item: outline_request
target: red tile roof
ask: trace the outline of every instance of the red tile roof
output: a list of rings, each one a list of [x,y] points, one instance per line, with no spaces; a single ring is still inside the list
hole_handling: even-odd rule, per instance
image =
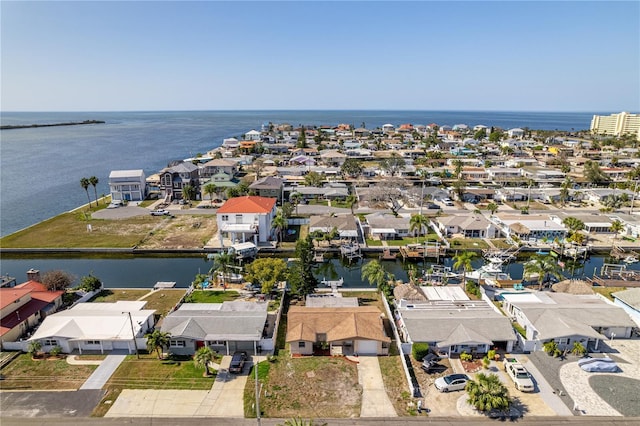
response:
[[[30,289],[32,299],[36,299],[50,303],[54,301],[60,297],[64,294],[64,290],[53,291],[49,291],[45,285],[37,281],[30,280],[15,287],[21,289]]]
[[[16,286],[14,287],[17,288],[21,288],[21,289],[25,288],[30,289],[36,291],[48,291],[47,287],[43,284],[37,281],[31,280],[28,281],[23,283]]]
[[[245,196],[241,197],[236,197],[228,200],[218,209],[217,213],[231,214],[252,213],[261,213],[265,214],[271,212],[276,202],[276,198],[271,198],[256,196]]]
[[[10,305],[20,298],[25,296],[31,292],[31,289],[20,289],[15,287],[13,288],[4,288],[0,289],[0,310]]]

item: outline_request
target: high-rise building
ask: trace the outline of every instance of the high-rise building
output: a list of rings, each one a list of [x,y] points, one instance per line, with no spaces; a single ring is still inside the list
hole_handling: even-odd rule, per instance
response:
[[[590,129],[593,133],[620,136],[627,134],[631,134],[636,136],[639,141],[640,139],[640,114],[631,114],[627,112],[620,112],[622,113],[606,116],[594,115],[591,124]]]

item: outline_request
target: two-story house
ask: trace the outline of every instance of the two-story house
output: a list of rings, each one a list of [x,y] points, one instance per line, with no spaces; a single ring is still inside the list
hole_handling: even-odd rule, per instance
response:
[[[256,196],[243,196],[229,199],[217,210],[217,222],[220,241],[224,241],[222,236],[226,235],[230,239],[232,243],[251,241],[252,238],[254,244],[265,243],[272,239],[274,232],[271,225],[272,221],[276,214],[276,198],[271,198]]]
[[[249,189],[255,192],[258,196],[265,197],[276,198],[278,202],[282,202],[283,189],[284,183],[284,179],[279,178],[271,176],[267,176],[256,181],[249,185]]]
[[[219,158],[221,159],[214,159],[202,165],[199,172],[201,178],[207,178],[219,173],[225,173],[229,176],[234,177],[238,171],[237,161],[232,160]]]
[[[115,170],[110,172],[109,181],[110,192],[112,201],[142,201],[146,198],[147,192],[146,178],[143,170],[139,169],[140,170]]]
[[[192,186],[195,190],[197,199],[200,194],[200,189],[198,167],[190,162],[180,162],[162,170],[159,174],[160,176],[160,188],[163,198],[170,200],[183,198],[182,189],[188,185]]]

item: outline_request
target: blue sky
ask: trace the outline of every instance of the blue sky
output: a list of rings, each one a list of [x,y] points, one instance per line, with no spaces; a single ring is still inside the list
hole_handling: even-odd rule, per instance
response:
[[[374,109],[563,111],[640,111],[640,2],[488,2],[482,1],[364,2],[1,2],[1,109],[5,111],[85,111],[249,109]]]

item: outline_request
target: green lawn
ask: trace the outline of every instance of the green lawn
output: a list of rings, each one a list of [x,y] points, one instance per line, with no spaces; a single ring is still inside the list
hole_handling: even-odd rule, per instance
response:
[[[103,290],[91,299],[90,302],[105,302],[128,301],[136,301],[141,297],[148,294],[152,290],[148,289],[147,290],[141,289],[107,289]]]
[[[186,303],[221,303],[225,301],[231,301],[236,299],[240,297],[239,293],[233,290],[222,291],[200,290],[196,290],[189,295],[185,300]]]
[[[94,365],[69,365],[64,358],[60,359],[46,359],[32,360],[29,354],[21,354],[0,371],[4,379],[0,383],[2,390],[47,390],[76,389],[80,387],[97,367]]]
[[[144,308],[147,309],[155,309],[157,314],[164,317],[168,312],[171,309],[176,305],[185,294],[187,290],[183,289],[178,290],[176,289],[158,290],[151,293],[146,297],[143,300],[147,302]]]
[[[439,240],[438,236],[434,233],[426,236],[414,237],[405,237],[401,239],[389,240],[386,241],[389,246],[404,246],[410,244],[423,244],[426,242],[435,242]]]
[[[614,298],[610,295],[613,293],[618,292],[624,290],[626,290],[626,287],[599,287],[595,286],[597,287],[592,287],[592,288],[595,292],[604,296],[608,298],[609,300],[614,301]]]
[[[383,245],[381,240],[367,239],[366,242],[367,246],[372,247],[380,247]]]
[[[477,238],[454,238],[449,240],[451,249],[476,249],[476,250],[489,248],[488,244],[484,240]]]

